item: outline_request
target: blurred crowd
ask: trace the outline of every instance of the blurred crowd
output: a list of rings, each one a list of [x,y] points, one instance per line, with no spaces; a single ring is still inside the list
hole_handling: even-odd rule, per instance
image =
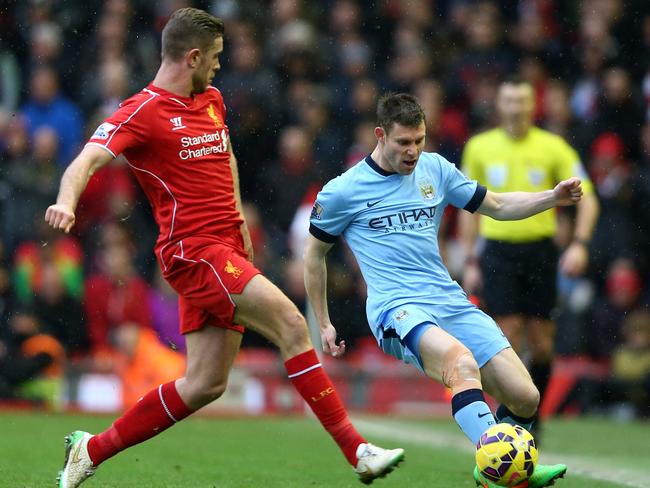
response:
[[[183,6],[201,7],[226,20],[225,49],[215,83],[224,95],[233,145],[238,158],[245,211],[255,247],[255,263],[300,305],[305,303],[301,258],[311,205],[322,184],[365,156],[373,149],[376,97],[388,90],[415,93],[427,115],[426,151],[437,151],[457,164],[468,137],[497,123],[493,104],[498,85],[503,76],[518,72],[535,87],[537,124],[566,138],[578,151],[596,187],[603,211],[591,247],[590,274],[577,280],[558,276],[561,293],[556,316],[559,325],[558,351],[613,362],[612,375],[621,374],[634,385],[646,383],[646,405],[650,368],[650,4],[643,0],[325,0],[311,3],[304,0],[161,0],[29,0],[2,2],[0,18],[0,397],[34,395],[51,400],[57,388],[52,383],[68,368],[133,375],[129,384],[156,380],[156,360],[182,370],[183,338],[177,334],[176,297],[158,274],[151,249],[157,232],[149,207],[120,157],[93,177],[79,205],[76,226],[70,236],[53,233],[42,224],[45,208],[55,201],[61,173],[97,126],[126,98],[152,80],[159,62],[160,32],[171,12]],[[369,343],[364,311],[365,286],[346,246],[337,246],[338,253],[330,263],[331,316],[341,335],[359,352]],[[460,275],[455,211],[448,211],[441,240],[452,275]],[[561,213],[557,246],[564,247],[570,234],[571,212]],[[265,346],[263,339],[247,332],[244,346]]]

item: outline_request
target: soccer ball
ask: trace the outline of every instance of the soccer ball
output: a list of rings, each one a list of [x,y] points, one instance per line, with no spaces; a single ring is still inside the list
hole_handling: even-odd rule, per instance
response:
[[[532,475],[538,461],[538,453],[533,436],[521,426],[501,423],[490,427],[482,434],[477,444],[476,459],[477,467],[484,478],[500,486],[512,487],[526,480]]]

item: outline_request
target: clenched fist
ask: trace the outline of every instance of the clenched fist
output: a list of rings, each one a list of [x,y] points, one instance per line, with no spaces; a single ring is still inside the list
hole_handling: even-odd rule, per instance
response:
[[[575,204],[581,200],[583,193],[580,179],[576,177],[572,177],[557,184],[553,191],[557,206],[567,206]]]
[[[47,208],[45,215],[45,220],[49,225],[55,229],[60,229],[68,234],[75,223],[75,215],[73,210],[69,206],[58,204],[54,204]]]

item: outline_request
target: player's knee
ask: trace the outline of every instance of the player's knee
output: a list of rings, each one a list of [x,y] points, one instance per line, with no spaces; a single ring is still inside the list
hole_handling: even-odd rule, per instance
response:
[[[526,418],[532,417],[538,411],[540,400],[540,394],[537,388],[531,381],[527,387],[521,391],[519,391],[517,397],[513,402],[513,405],[509,408],[518,416]]]
[[[476,379],[480,378],[480,373],[478,365],[474,357],[469,350],[466,349],[458,358],[457,361],[456,366],[460,376],[464,378],[469,378]]]
[[[187,384],[186,391],[187,396],[186,401],[195,408],[199,408],[221,397],[225,391],[227,386],[227,379],[213,378],[200,378],[194,379],[186,377]]]
[[[208,384],[203,387],[199,394],[201,398],[202,404],[207,404],[220,398],[224,393],[227,387],[227,379],[222,381],[215,381]]]
[[[309,335],[307,325],[305,319],[299,311],[294,307],[291,308],[283,312],[280,317],[280,328],[282,344],[301,344],[309,340]]]
[[[460,344],[456,344],[450,348],[443,359],[442,380],[445,385],[453,390],[463,386],[481,388],[480,379],[480,371],[477,363],[471,352],[464,346]]]
[[[539,391],[535,385],[531,384],[523,396],[522,405],[523,410],[524,408],[526,416],[531,416],[535,414],[539,408],[540,400],[540,395]]]

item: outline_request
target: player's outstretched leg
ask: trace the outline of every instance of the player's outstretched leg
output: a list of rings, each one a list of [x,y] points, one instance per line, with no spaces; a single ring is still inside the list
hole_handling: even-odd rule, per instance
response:
[[[358,433],[352,424],[344,407],[331,381],[323,369],[313,348],[307,351],[290,358],[285,363],[286,370],[293,385],[310,407],[323,426],[330,434],[339,446],[347,460],[352,466],[362,482],[368,483],[391,472],[404,458],[404,449],[384,449],[369,443]]]
[[[452,415],[461,429],[475,446],[484,430],[495,424],[494,417],[484,398],[478,364],[469,350],[454,337],[439,327],[424,323],[413,328],[406,336],[404,340],[409,350],[418,352],[420,361],[427,376],[442,383],[452,390]]]
[[[274,285],[262,275],[256,275],[246,286],[242,294],[232,296],[236,304],[235,322],[244,323],[262,334],[278,346],[284,360],[287,373],[293,385],[337,444],[347,460],[364,483],[368,483],[391,472],[404,458],[404,451],[400,449],[387,450],[368,443],[357,431],[351,422],[341,400],[330,379],[324,370],[312,346],[305,320],[291,301]]]
[[[541,488],[551,486],[555,483],[556,480],[563,478],[567,470],[567,466],[563,464],[551,465],[540,465],[538,464],[532,476],[527,480],[513,488]],[[480,486],[484,488],[499,488],[499,486],[484,478],[480,473],[477,467],[474,468],[474,478],[477,486]]]
[[[185,377],[162,385],[146,394],[111,425],[107,430],[94,436],[82,431],[73,432],[66,440],[67,445],[64,467],[58,478],[59,488],[75,488],[91,475],[101,463],[123,450],[156,436],[208,403],[218,398],[225,390],[230,369],[241,344],[241,332],[208,326],[186,335],[187,351],[187,368]]]
[[[487,392],[503,404],[497,409],[497,418],[499,422],[505,422],[520,425],[529,431],[533,422],[538,408],[540,395],[524,365],[514,351],[509,348],[501,351],[486,363],[481,369],[481,375],[484,387]],[[531,488],[540,488],[552,485],[558,479],[563,478],[568,468],[564,464],[553,465],[544,465],[538,464],[533,474],[524,486]],[[496,486],[483,479],[475,469],[474,477],[477,483],[482,486]]]

